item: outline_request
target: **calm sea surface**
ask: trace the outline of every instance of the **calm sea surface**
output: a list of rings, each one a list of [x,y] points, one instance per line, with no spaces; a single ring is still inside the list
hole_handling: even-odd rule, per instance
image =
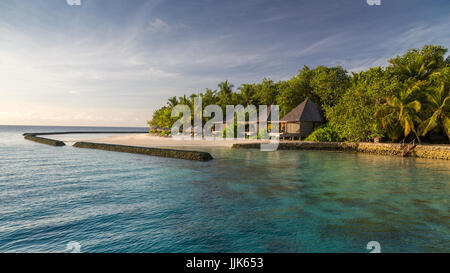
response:
[[[379,241],[382,252],[450,252],[450,219],[449,206],[450,184],[450,161],[429,160],[358,154],[310,151],[291,151],[261,152],[257,150],[237,150],[221,149],[209,150],[216,159],[205,163],[95,150],[48,146],[24,140],[21,134],[25,132],[81,130],[105,130],[105,128],[41,127],[22,127],[0,126],[0,252],[65,252],[67,243],[74,240],[80,243],[82,252],[368,252],[365,247],[369,241]],[[53,138],[67,140],[96,138],[100,136],[58,136]]]

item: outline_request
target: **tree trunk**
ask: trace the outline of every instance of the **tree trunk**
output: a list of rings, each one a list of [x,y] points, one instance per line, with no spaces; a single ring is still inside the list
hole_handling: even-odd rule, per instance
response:
[[[444,122],[442,122],[442,126],[443,130],[446,134],[449,140],[450,140],[450,130],[446,130],[448,129],[446,128]]]
[[[413,131],[415,135],[419,145],[421,145],[421,141],[419,136],[418,135],[415,130]]]

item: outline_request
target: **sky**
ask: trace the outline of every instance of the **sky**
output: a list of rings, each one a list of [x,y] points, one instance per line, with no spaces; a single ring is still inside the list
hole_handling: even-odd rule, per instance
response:
[[[290,79],[305,65],[312,67],[319,65],[334,66],[340,65],[350,72],[360,71],[370,67],[387,65],[387,60],[412,48],[419,48],[426,44],[450,46],[450,0],[381,0],[381,5],[368,5],[367,0],[297,0],[293,1],[239,0],[191,0],[187,1],[161,0],[68,0],[82,5],[69,5],[67,0],[0,0],[0,125],[130,126],[146,126],[146,122],[151,119],[153,111],[165,105],[168,97],[202,92],[207,88],[215,89],[220,81],[228,80],[237,88],[243,83],[259,82],[265,77],[275,81]]]

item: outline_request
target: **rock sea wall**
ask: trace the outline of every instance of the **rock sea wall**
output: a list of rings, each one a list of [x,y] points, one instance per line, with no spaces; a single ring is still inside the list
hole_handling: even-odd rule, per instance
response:
[[[188,160],[207,161],[214,159],[209,153],[205,152],[195,151],[179,150],[169,149],[153,148],[133,146],[122,145],[108,144],[99,143],[81,142],[77,142],[72,146],[79,148],[83,148],[105,150],[110,151],[132,153],[138,154],[142,154],[154,156],[182,159]]]
[[[358,152],[382,155],[400,156],[435,159],[439,159],[450,160],[450,145],[417,145],[414,149],[410,150],[408,149],[413,147],[400,144],[378,143],[356,143],[334,142],[280,142],[278,149],[281,150],[320,150],[335,151]],[[260,143],[240,143],[232,145],[232,148],[239,149],[260,149]]]
[[[204,161],[208,161],[213,159],[210,153],[198,151],[179,150],[159,148],[154,148],[120,145],[96,143],[84,142],[77,142],[72,146],[79,148],[97,149],[110,151],[131,153],[148,155],[155,156],[189,160]],[[38,133],[27,133],[23,134],[24,138],[31,141],[54,146],[65,146],[64,142],[47,138],[39,137],[37,135],[72,134],[81,134],[86,133],[90,134],[95,133],[137,133],[135,132],[113,132],[109,131],[101,132],[60,132]]]
[[[61,141],[51,139],[40,137],[38,137],[32,134],[29,134],[24,136],[25,139],[43,144],[54,146],[65,146],[65,143]]]

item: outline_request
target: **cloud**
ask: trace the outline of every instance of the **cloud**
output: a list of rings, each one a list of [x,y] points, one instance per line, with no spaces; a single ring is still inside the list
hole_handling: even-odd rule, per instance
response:
[[[344,59],[335,58],[334,63],[339,63],[352,72],[358,72],[376,66],[385,66],[389,65],[388,60],[398,55],[403,55],[408,49],[415,48],[421,48],[427,44],[442,45],[448,48],[450,43],[450,36],[443,34],[447,33],[450,28],[450,16],[444,20],[432,24],[422,21],[414,22],[407,26],[405,26],[401,29],[396,29],[386,37],[380,38],[379,42],[361,51],[350,58]]]
[[[67,4],[71,6],[77,5],[78,6],[82,5],[81,4],[81,0],[66,0]]]
[[[323,8],[316,0],[311,8],[307,2],[293,8],[291,3],[275,4],[269,10],[265,1],[243,2],[239,9],[225,1],[207,1],[201,5],[188,1],[175,5],[169,1],[135,1],[140,4],[126,4],[122,1],[107,1],[108,5],[94,1],[83,2],[83,9],[63,8],[58,10],[46,0],[36,1],[0,1],[0,120],[0,124],[8,114],[1,108],[8,106],[9,113],[19,113],[13,117],[19,123],[21,109],[31,109],[33,113],[22,118],[38,122],[32,115],[40,115],[39,120],[51,120],[62,125],[80,110],[87,115],[77,114],[76,123],[81,125],[83,118],[89,123],[98,116],[99,124],[118,119],[125,123],[138,117],[144,121],[151,118],[151,111],[165,104],[167,97],[202,91],[206,88],[216,88],[218,82],[228,79],[237,87],[244,82],[256,82],[269,75],[274,80],[291,78],[302,65],[341,65],[352,72],[376,65],[385,65],[388,58],[402,53],[408,48],[419,47],[426,43],[449,44],[450,18],[437,18],[433,22],[416,20],[412,23],[397,17],[385,23],[383,15],[374,19],[374,15],[358,14],[349,6]],[[67,113],[58,122],[54,116],[65,109]]]
[[[148,23],[148,30],[151,32],[163,32],[170,31],[171,29],[171,27],[165,22],[159,18],[156,18],[156,19]]]
[[[293,57],[308,56],[314,54],[320,53],[324,53],[327,49],[334,48],[335,48],[340,44],[344,43],[346,41],[346,37],[341,33],[338,33],[331,36],[320,39],[317,41],[311,43],[304,48],[298,50],[294,50],[287,53],[287,55]]]

